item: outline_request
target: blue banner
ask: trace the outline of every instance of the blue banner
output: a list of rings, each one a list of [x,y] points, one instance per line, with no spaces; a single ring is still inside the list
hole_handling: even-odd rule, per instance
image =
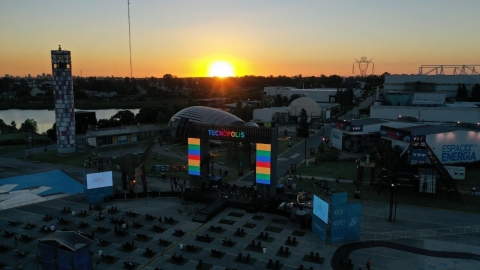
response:
[[[345,231],[345,240],[348,241],[356,240],[360,239],[360,230],[350,230],[347,229],[346,233]]]
[[[334,206],[345,206],[347,203],[347,193],[345,192],[341,192],[337,193],[332,193],[331,205]]]
[[[321,220],[321,219],[314,215],[312,217],[312,230],[318,237],[324,241],[326,241],[326,223]]]
[[[331,218],[332,220],[336,220],[345,218],[347,215],[347,207],[345,206],[340,206],[336,205],[338,206],[332,206],[331,213],[330,211]]]
[[[355,217],[349,217],[344,220],[346,220],[346,224],[345,224],[347,229],[350,230],[354,230],[354,229],[359,231],[360,230],[361,216],[357,216]]]
[[[412,148],[412,152],[411,159],[413,161],[426,161],[427,159],[427,150],[423,149],[418,149]]]
[[[330,224],[331,228],[332,231],[336,230],[345,229],[348,224],[348,220],[344,218],[336,220],[332,220]]]
[[[360,204],[347,204],[347,217],[361,216],[362,209],[362,205]]]
[[[343,229],[337,230],[333,230],[332,228],[331,233],[330,243],[331,241],[332,243],[345,241],[345,230]]]

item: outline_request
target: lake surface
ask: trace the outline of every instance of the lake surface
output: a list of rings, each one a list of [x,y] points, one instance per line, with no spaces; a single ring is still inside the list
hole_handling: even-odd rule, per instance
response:
[[[46,130],[51,128],[55,122],[55,115],[54,111],[44,110],[28,110],[11,109],[7,110],[0,110],[0,117],[8,126],[13,121],[15,121],[17,125],[17,129],[26,119],[31,119],[36,120],[38,128],[38,132],[41,133],[46,132]],[[100,119],[108,119],[119,111],[123,110],[125,109],[115,109],[93,110],[83,110],[75,109],[75,111],[80,111],[95,112],[97,120]],[[139,109],[129,109],[132,113],[137,114],[139,111]]]

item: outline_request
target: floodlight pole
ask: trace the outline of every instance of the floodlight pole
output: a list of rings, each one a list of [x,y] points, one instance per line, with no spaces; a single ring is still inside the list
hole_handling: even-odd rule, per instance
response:
[[[306,167],[308,166],[307,155],[307,138],[309,137],[305,136],[305,150],[304,148],[305,152],[304,150],[305,158],[305,163]],[[308,132],[308,128],[307,131]],[[308,133],[306,134],[308,135]]]
[[[357,174],[357,186],[356,190],[359,191],[360,191],[360,159],[358,159],[356,160]]]
[[[391,222],[395,222],[396,220],[396,212],[398,197],[398,188],[397,175],[393,176],[395,177],[394,180],[395,182],[391,184],[391,191],[390,204],[389,221]]]
[[[323,109],[322,111],[322,123],[323,121],[322,128],[322,133],[323,131],[322,139],[325,140],[325,119],[326,110],[324,111]]]

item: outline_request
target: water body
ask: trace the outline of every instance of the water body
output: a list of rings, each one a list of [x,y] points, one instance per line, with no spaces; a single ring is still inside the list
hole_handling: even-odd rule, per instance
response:
[[[8,110],[0,110],[0,117],[5,123],[9,125],[13,120],[17,124],[17,128],[27,119],[32,119],[36,121],[38,126],[38,133],[46,132],[46,130],[51,128],[55,122],[55,115],[54,111],[44,110],[28,110],[10,109]],[[119,111],[123,110],[125,109],[114,109],[92,110],[85,110],[75,109],[75,111],[79,111],[96,112],[96,119],[108,119]],[[137,114],[139,111],[139,109],[129,109],[132,113]]]

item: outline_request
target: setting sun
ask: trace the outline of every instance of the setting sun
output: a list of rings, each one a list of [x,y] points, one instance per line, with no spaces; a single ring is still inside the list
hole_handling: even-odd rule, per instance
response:
[[[212,63],[209,69],[209,76],[214,77],[227,77],[234,76],[234,71],[232,65],[227,62],[223,61],[215,61],[217,62]]]

